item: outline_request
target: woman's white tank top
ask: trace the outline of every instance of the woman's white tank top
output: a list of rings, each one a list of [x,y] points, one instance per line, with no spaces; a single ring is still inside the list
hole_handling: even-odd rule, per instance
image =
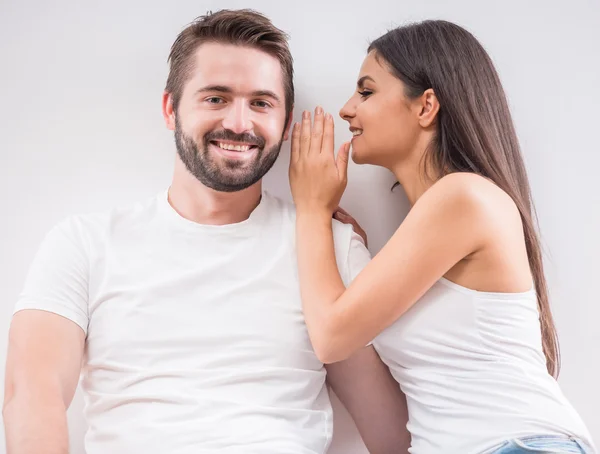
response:
[[[542,346],[541,331],[535,290],[522,293],[494,293],[471,290],[442,278],[405,314],[376,338],[372,343],[406,394],[409,412],[408,428],[412,436],[411,454],[477,454],[486,452],[508,439],[531,435],[555,434],[572,435],[592,445],[591,438],[581,418],[563,395],[556,380],[547,372]]]

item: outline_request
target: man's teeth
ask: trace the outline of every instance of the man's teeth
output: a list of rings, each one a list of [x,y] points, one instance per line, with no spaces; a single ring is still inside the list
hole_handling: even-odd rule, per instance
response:
[[[218,146],[223,149],[232,151],[245,152],[249,150],[250,149],[250,145],[235,145],[224,143],[218,142]]]
[[[362,134],[362,130],[355,130],[352,132],[353,136],[357,136],[361,134]]]

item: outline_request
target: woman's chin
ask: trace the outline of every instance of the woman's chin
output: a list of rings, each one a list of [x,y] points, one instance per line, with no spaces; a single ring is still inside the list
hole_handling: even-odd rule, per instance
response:
[[[353,149],[352,148],[351,157],[352,161],[356,164],[364,164],[365,162],[362,155],[359,153],[358,153]]]

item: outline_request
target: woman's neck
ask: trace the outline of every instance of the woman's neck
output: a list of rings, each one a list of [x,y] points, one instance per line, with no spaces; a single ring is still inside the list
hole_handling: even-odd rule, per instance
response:
[[[437,170],[427,165],[426,147],[423,147],[422,151],[413,153],[407,158],[394,164],[390,169],[405,192],[409,202],[412,208],[417,201],[441,176]]]

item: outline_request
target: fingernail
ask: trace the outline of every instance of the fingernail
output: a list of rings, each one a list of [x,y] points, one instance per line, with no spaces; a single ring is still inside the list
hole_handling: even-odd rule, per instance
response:
[[[329,113],[328,112],[325,116],[326,121],[327,120],[331,120],[332,119],[332,115]]]
[[[323,110],[321,106],[317,106],[315,110],[315,112],[317,115],[321,115],[323,112]]]
[[[309,112],[305,110],[303,113],[302,118],[304,119],[308,119],[310,117],[310,113]]]

